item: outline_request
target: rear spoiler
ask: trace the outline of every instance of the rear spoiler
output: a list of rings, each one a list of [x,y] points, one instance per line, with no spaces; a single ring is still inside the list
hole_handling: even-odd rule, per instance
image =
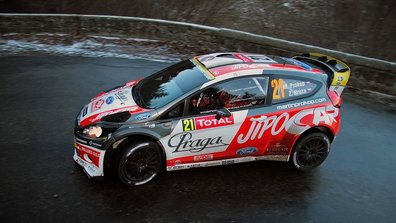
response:
[[[330,91],[336,91],[340,96],[348,82],[351,72],[350,67],[343,62],[335,58],[321,54],[317,53],[307,53],[298,56],[294,56],[293,59],[303,62],[309,65],[322,71],[328,75],[327,83]]]

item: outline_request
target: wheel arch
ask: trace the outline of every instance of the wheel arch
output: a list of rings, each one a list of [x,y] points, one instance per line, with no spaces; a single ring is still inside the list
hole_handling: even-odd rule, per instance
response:
[[[295,142],[294,145],[300,140],[306,136],[313,133],[319,132],[323,133],[329,137],[330,143],[332,143],[335,137],[335,135],[333,131],[328,127],[324,126],[315,126],[313,127],[308,129],[301,134]]]
[[[105,155],[104,160],[104,176],[110,175],[114,174],[115,162],[119,157],[119,153],[120,155],[125,147],[133,143],[148,141],[153,142],[157,144],[161,150],[162,158],[165,164],[166,162],[166,154],[164,149],[162,145],[159,141],[160,138],[158,134],[151,134],[145,131],[146,132],[132,132],[120,135],[115,136],[113,142],[107,146]]]
[[[324,134],[327,135],[330,141],[330,143],[332,143],[335,137],[335,135],[331,129],[325,126],[315,126],[308,129],[301,134],[297,137],[293,144],[293,146],[289,153],[289,157],[288,160],[290,160],[290,157],[293,152],[295,145],[297,145],[298,142],[306,136],[310,134],[319,132]]]
[[[319,133],[326,135],[328,137],[328,141],[329,145],[328,149],[330,149],[330,145],[333,141],[335,137],[335,135],[331,129],[325,126],[315,126],[305,131],[300,135],[297,138],[294,143],[289,155],[288,160],[289,163],[299,170],[306,171],[304,170],[309,170],[309,168],[315,168],[321,164],[326,158],[329,152],[329,150],[327,150],[327,154],[325,154],[325,157],[319,163],[312,167],[301,167],[300,164],[296,164],[296,157],[294,156],[295,152],[299,147],[298,148],[299,143],[307,137],[312,134]]]

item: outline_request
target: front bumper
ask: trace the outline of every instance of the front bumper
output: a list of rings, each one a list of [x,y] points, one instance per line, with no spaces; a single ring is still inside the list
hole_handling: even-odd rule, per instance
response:
[[[83,144],[84,143],[79,142],[77,138],[75,136],[74,141],[74,153],[73,157],[74,161],[82,167],[89,178],[95,178],[100,179],[104,177],[104,170],[103,172],[104,162],[105,152],[104,150],[100,150],[91,146]]]

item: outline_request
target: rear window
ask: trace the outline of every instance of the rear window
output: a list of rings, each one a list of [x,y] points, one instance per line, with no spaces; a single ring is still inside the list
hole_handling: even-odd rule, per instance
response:
[[[312,94],[319,88],[320,84],[319,82],[314,81],[307,79],[296,79],[285,77],[277,77],[271,80],[272,96],[272,102],[275,103],[287,101],[295,99],[300,98],[306,97]]]

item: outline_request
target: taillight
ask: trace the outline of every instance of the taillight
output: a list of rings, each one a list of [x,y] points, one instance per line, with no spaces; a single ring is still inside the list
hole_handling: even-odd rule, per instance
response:
[[[335,107],[340,108],[340,107],[342,103],[342,98],[336,93],[338,92],[332,91],[328,91],[327,93],[334,106]]]

